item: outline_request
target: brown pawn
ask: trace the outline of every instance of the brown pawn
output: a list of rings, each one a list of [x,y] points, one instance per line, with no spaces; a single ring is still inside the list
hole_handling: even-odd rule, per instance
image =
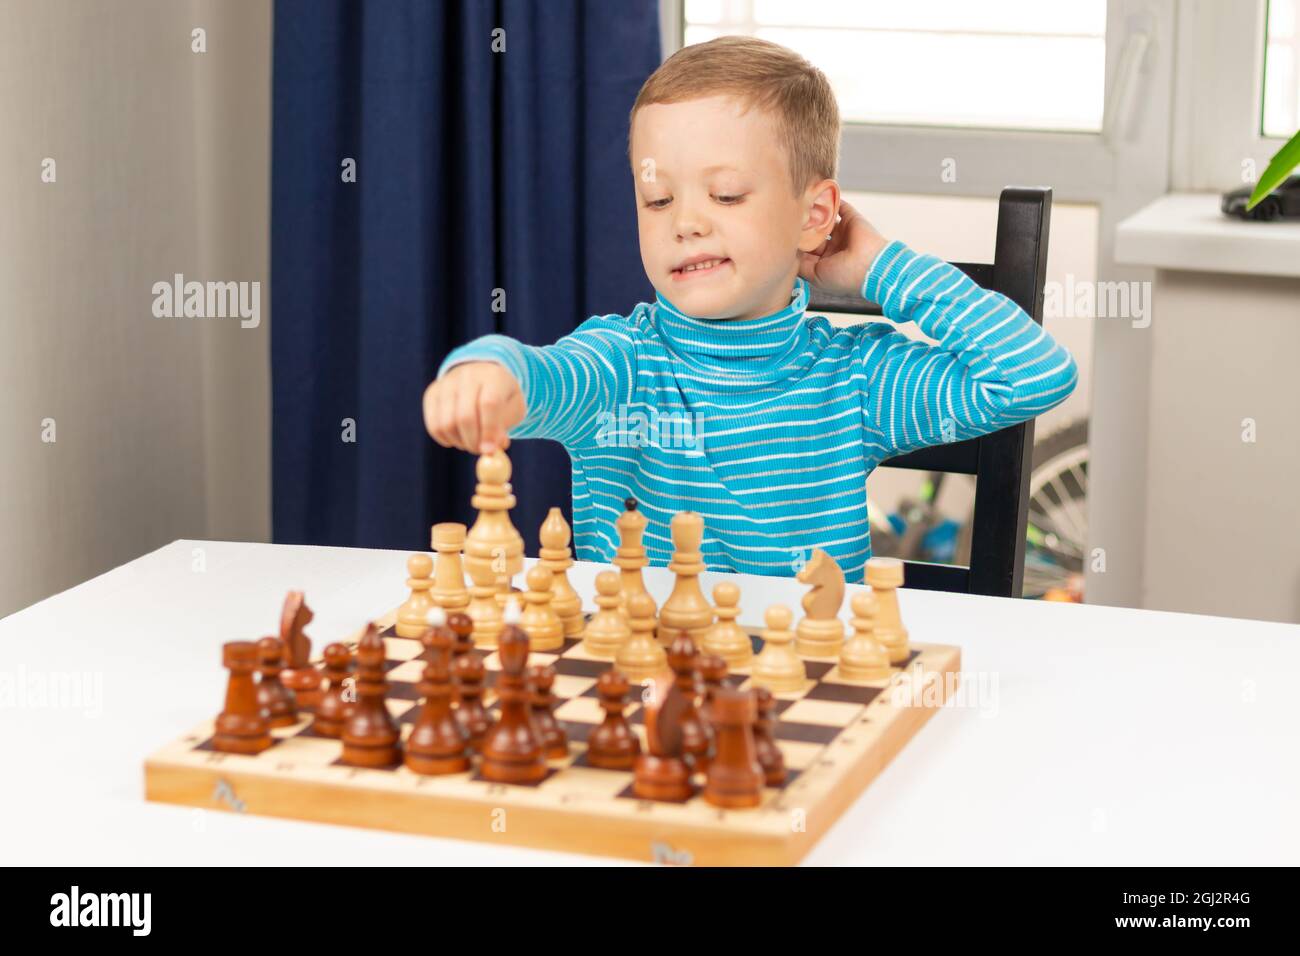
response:
[[[727,662],[720,656],[713,654],[700,654],[696,661],[696,668],[702,683],[701,723],[708,741],[708,748],[706,752],[711,758],[716,749],[716,733],[708,715],[708,708],[717,691],[723,688],[723,682],[728,672]],[[707,772],[708,760],[698,768],[701,772]]]
[[[758,761],[764,772],[765,784],[770,787],[779,787],[785,782],[786,772],[783,756],[774,738],[775,712],[775,698],[769,690],[760,687],[756,689],[756,701],[757,717],[754,727],[754,738]]]
[[[272,744],[267,717],[257,701],[257,686],[252,675],[258,661],[258,646],[251,642],[227,642],[223,647],[223,665],[230,671],[224,707],[216,719],[212,745],[216,751],[251,755],[267,750]]]
[[[532,709],[534,722],[541,738],[543,748],[548,759],[560,759],[568,756],[567,736],[553,713],[557,701],[552,689],[556,678],[555,668],[551,665],[536,665],[529,668],[528,675],[532,688]]]
[[[714,691],[708,712],[709,718],[716,733],[716,751],[709,765],[704,793],[707,802],[723,808],[743,808],[757,806],[761,801],[764,773],[758,761],[753,729],[757,716],[755,693],[720,687]]]
[[[596,684],[601,706],[607,712],[604,721],[592,732],[588,742],[587,761],[590,765],[604,769],[631,770],[640,748],[640,742],[629,726],[625,716],[625,700],[630,688],[627,678],[614,667],[601,674]]]
[[[707,768],[710,748],[712,743],[711,733],[696,704],[702,698],[702,688],[697,663],[699,655],[694,642],[688,634],[681,632],[674,640],[668,651],[669,666],[675,675],[674,690],[683,697],[684,705],[678,718],[680,724],[682,741],[682,756],[694,772],[704,772]]]
[[[531,714],[531,692],[526,673],[529,644],[528,634],[518,625],[517,605],[511,605],[497,645],[501,668],[497,681],[497,691],[501,702],[500,715],[489,731],[483,744],[482,778],[493,782],[517,784],[536,784],[545,779],[548,769],[542,744]]]
[[[373,622],[368,625],[356,651],[357,669],[356,704],[344,724],[342,762],[352,766],[378,768],[393,766],[401,762],[400,729],[386,707],[388,684],[384,671],[385,649],[383,640]]]
[[[453,675],[460,700],[455,710],[455,718],[462,729],[472,750],[481,750],[486,736],[492,725],[492,719],[482,702],[486,672],[482,659],[475,652],[454,658]]]
[[[425,699],[405,746],[405,766],[414,772],[426,775],[439,775],[463,772],[469,769],[470,763],[466,737],[452,710],[450,661],[453,635],[449,628],[429,628],[421,639],[429,656],[418,689]]]
[[[451,649],[450,673],[451,679],[452,703],[457,706],[460,702],[460,688],[456,665],[459,659],[474,652],[473,622],[469,615],[460,610],[447,614],[447,625],[455,636]]]
[[[278,638],[268,636],[258,641],[259,671],[260,677],[257,690],[258,703],[268,714],[269,724],[272,728],[290,726],[298,721],[297,706],[293,693],[284,686],[280,679],[282,668],[284,646]]]
[[[346,646],[340,643],[331,643],[324,648],[325,676],[329,684],[317,707],[312,729],[322,736],[333,738],[341,737],[344,725],[354,706],[354,702],[346,698],[356,696],[349,691],[346,682],[350,679],[352,668],[352,657]]]

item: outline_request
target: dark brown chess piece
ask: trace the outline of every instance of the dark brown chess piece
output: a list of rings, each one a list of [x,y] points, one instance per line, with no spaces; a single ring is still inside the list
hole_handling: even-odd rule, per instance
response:
[[[683,630],[674,640],[667,653],[668,664],[674,675],[674,689],[682,698],[685,703],[678,718],[681,724],[682,755],[693,772],[706,772],[712,740],[711,733],[697,706],[702,696],[702,686],[697,665],[699,655],[693,639]]]
[[[469,615],[459,610],[447,615],[447,624],[455,636],[451,651],[452,703],[458,705],[460,701],[460,690],[456,664],[463,656],[474,655],[473,622]]]
[[[557,702],[552,689],[556,678],[555,668],[551,665],[536,665],[528,669],[528,676],[532,685],[533,696],[532,701],[533,718],[541,739],[543,748],[548,759],[561,759],[568,756],[567,736],[553,713]]]
[[[317,706],[312,728],[319,735],[334,738],[341,737],[346,720],[354,707],[355,687],[349,684],[352,668],[352,656],[346,646],[340,643],[331,643],[324,648],[325,676],[329,684]]]
[[[481,750],[486,736],[492,725],[492,719],[482,702],[484,692],[485,668],[482,660],[477,653],[470,653],[454,658],[453,671],[456,685],[459,689],[460,700],[454,711],[455,717],[464,732],[470,746],[474,750]]]
[[[356,651],[357,670],[356,693],[357,699],[352,711],[345,721],[342,737],[343,743],[341,762],[353,766],[375,768],[388,767],[401,763],[400,729],[387,709],[385,700],[388,686],[384,668],[385,649],[383,640],[373,622],[368,625]]]
[[[727,808],[755,807],[761,802],[764,774],[758,761],[752,728],[758,716],[754,693],[719,687],[713,693],[708,708],[708,715],[716,735],[716,750],[709,764],[704,794],[705,800],[716,806]]]
[[[304,632],[304,628],[315,616],[306,604],[303,591],[290,591],[287,595],[283,606],[280,627],[280,638],[284,646],[284,669],[280,675],[281,683],[294,694],[299,710],[314,711],[323,697],[322,673],[310,663],[311,640]]]
[[[531,699],[532,693],[526,673],[529,644],[528,635],[516,622],[504,624],[499,640],[498,651],[501,667],[497,680],[497,691],[501,701],[500,716],[488,732],[482,748],[483,757],[481,771],[483,778],[494,782],[517,784],[533,784],[541,782],[547,776],[548,768],[541,740],[532,717]]]
[[[682,802],[693,796],[694,788],[691,782],[691,768],[684,756],[684,727],[690,724],[686,718],[694,713],[694,670],[690,674],[692,690],[687,694],[679,684],[676,671],[671,678],[663,674],[646,679],[650,686],[649,698],[644,705],[647,752],[639,755],[634,762],[633,793],[641,799]],[[678,650],[679,663],[685,648],[681,642],[690,642],[690,637],[679,633],[672,646]]]
[[[716,734],[708,716],[708,707],[716,691],[722,687],[729,668],[725,659],[718,655],[701,653],[696,659],[696,668],[702,685],[701,724],[708,741],[705,760],[696,768],[702,773],[707,773],[708,763],[716,749]]]
[[[588,740],[587,761],[592,766],[605,769],[630,770],[640,749],[640,742],[631,729],[624,714],[626,697],[630,686],[626,677],[614,667],[601,674],[597,682],[597,690],[602,708],[606,711],[605,719],[591,734]]]
[[[469,769],[470,762],[465,734],[455,719],[451,704],[451,681],[450,662],[454,633],[448,628],[434,626],[422,635],[427,661],[418,689],[425,699],[405,746],[404,764],[414,772],[427,775],[437,775],[463,772]]]
[[[253,675],[259,659],[258,646],[251,642],[241,641],[228,643],[223,646],[223,665],[230,670],[224,707],[216,719],[212,747],[221,752],[244,754],[256,754],[272,746],[268,720],[257,699],[257,687]]]
[[[280,679],[284,648],[282,642],[277,638],[268,636],[257,642],[260,676],[257,688],[258,703],[268,714],[269,723],[272,728],[290,726],[297,722],[298,718],[296,701],[292,692],[284,686]]]
[[[785,782],[786,774],[783,756],[774,739],[775,711],[775,698],[767,688],[756,688],[756,703],[757,717],[754,727],[754,735],[757,758],[763,770],[766,785],[770,787],[779,787]]]

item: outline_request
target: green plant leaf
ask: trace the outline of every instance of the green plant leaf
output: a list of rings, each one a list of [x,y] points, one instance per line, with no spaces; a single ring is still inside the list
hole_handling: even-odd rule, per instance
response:
[[[1246,207],[1247,211],[1254,208],[1261,200],[1279,186],[1300,163],[1300,130],[1271,158],[1266,169],[1256,185]]]

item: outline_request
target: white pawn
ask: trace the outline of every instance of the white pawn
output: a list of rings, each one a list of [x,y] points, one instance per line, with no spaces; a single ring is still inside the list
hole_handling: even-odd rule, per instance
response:
[[[619,609],[622,598],[622,588],[619,573],[612,571],[603,571],[598,574],[595,580],[597,594],[595,601],[599,609],[586,624],[583,647],[586,652],[594,657],[613,660],[619,650],[631,637],[631,629],[628,620]]]
[[[427,628],[426,617],[434,602],[430,592],[433,586],[433,560],[425,553],[416,553],[409,557],[407,563],[408,578],[406,582],[411,594],[397,611],[396,632],[398,636],[406,638],[419,638]]]
[[[563,646],[563,624],[551,607],[553,574],[541,564],[534,564],[525,577],[528,588],[524,595],[526,606],[521,616],[520,625],[530,638],[530,651],[548,651],[558,649]]]
[[[739,605],[740,589],[734,583],[723,581],[714,586],[713,593],[717,622],[706,634],[702,641],[702,652],[722,657],[731,670],[749,665],[753,657],[752,643],[748,633],[736,623],[736,619],[740,613]]]
[[[795,635],[791,628],[793,614],[787,606],[775,604],[768,607],[765,613],[766,627],[762,633],[764,644],[762,650],[754,660],[751,672],[753,685],[763,687],[775,693],[803,691],[807,684],[806,668],[794,648]]]
[[[839,676],[845,680],[860,681],[870,681],[888,679],[891,673],[888,649],[876,640],[873,632],[876,607],[874,593],[867,591],[861,591],[854,594],[851,600],[853,634],[842,648],[839,663]]]
[[[627,598],[632,636],[618,651],[614,665],[631,681],[637,683],[662,673],[667,669],[667,659],[665,650],[654,638],[656,626],[654,601],[648,593],[638,591]]]

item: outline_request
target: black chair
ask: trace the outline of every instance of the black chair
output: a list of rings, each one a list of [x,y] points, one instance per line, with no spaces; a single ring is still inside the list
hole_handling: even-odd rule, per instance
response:
[[[1031,420],[981,437],[947,445],[929,446],[883,462],[884,466],[945,473],[969,474],[976,477],[976,492],[969,567],[906,561],[905,569],[906,586],[924,589],[1012,597],[1022,596],[1030,467],[1035,423]],[[953,263],[980,286],[1006,295],[1041,325],[1051,209],[1051,189],[1043,187],[1007,187],[1000,194],[994,263]],[[814,289],[808,311],[881,315],[879,306],[858,298],[826,294]]]

